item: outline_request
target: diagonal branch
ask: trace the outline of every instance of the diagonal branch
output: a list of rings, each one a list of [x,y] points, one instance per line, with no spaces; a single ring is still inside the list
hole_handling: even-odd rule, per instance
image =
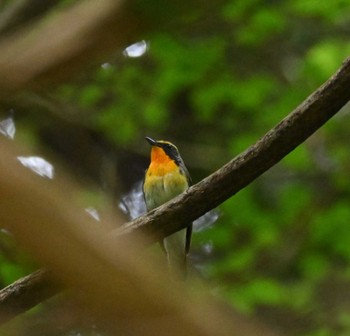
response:
[[[350,57],[333,76],[276,126],[268,132],[257,142],[220,169],[190,188],[183,194],[173,200],[143,216],[126,224],[116,231],[116,236],[138,232],[144,233],[154,242],[185,227],[187,223],[191,222],[223,202],[248,185],[255,179],[277,163],[304,141],[323,125],[347,103],[350,98]]]
[[[345,105],[350,98],[350,59],[347,59],[335,75],[310,96],[287,117],[271,130],[255,144],[217,171],[191,188],[185,193],[173,200],[146,215],[126,224],[112,235],[112,239],[119,239],[126,235],[134,235],[138,233],[146,233],[149,238],[149,244],[186,226],[188,222],[192,221],[220,204],[246,186],[280,160],[305,140],[326,122]],[[54,294],[56,290],[42,291],[48,285],[45,273],[39,272],[21,280],[22,292],[11,291],[6,294],[7,289],[0,290],[0,312],[16,311],[9,318],[37,304],[38,300],[31,300],[37,296],[41,301]],[[27,300],[25,286],[32,291],[31,299]],[[16,310],[16,304],[22,307]],[[34,275],[35,287],[32,281]]]

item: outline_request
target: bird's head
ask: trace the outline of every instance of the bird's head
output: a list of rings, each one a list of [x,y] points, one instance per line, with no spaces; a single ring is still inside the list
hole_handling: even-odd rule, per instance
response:
[[[187,181],[190,185],[191,179],[187,169],[182,159],[176,146],[169,141],[159,140],[155,140],[149,137],[146,137],[147,142],[152,146],[151,153],[151,164],[149,168],[149,172],[151,173],[154,171],[162,172],[163,174],[179,169],[180,173],[186,176]]]
[[[178,150],[176,146],[170,142],[162,140],[155,140],[149,137],[146,137],[147,142],[152,146],[151,153],[151,162],[165,163],[169,161],[173,161],[178,165],[180,165],[181,161],[182,161]]]

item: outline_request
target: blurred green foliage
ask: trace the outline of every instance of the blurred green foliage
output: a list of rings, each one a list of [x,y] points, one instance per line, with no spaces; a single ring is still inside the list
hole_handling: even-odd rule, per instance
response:
[[[145,36],[150,49],[140,58],[121,57],[112,58],[93,73],[86,74],[78,83],[61,86],[55,93],[56,99],[87,112],[83,121],[118,147],[136,149],[146,157],[148,149],[143,140],[144,135],[171,140],[178,144],[195,182],[252,144],[306,98],[336,70],[350,53],[350,1],[344,0],[325,1],[305,0],[263,1],[259,0],[225,0],[211,7],[212,13],[192,13],[193,19],[176,32],[154,32]],[[198,268],[223,298],[247,314],[256,314],[293,335],[348,335],[350,331],[350,302],[348,292],[350,288],[350,187],[349,179],[350,155],[348,147],[350,127],[349,107],[345,107],[335,118],[280,163],[220,207],[221,216],[215,225],[194,235],[193,252]],[[4,282],[10,270],[2,264],[0,274]],[[219,155],[206,155],[210,148]],[[208,252],[203,248],[210,243],[213,248]]]
[[[98,69],[90,81],[80,87],[71,88],[60,96],[84,108],[99,110],[91,122],[104,134],[118,145],[134,145],[143,141],[142,137],[146,134],[194,146],[212,145],[225,154],[221,161],[211,163],[211,167],[217,167],[253,143],[302,101],[335,71],[350,53],[348,34],[350,26],[350,1],[286,1],[231,0],[220,2],[211,14],[215,19],[191,23],[178,34],[156,32],[146,38],[150,48],[143,57],[118,60]],[[350,331],[347,315],[350,308],[348,300],[337,302],[337,307],[331,306],[333,293],[322,291],[345,281],[350,287],[350,275],[347,270],[350,256],[350,200],[348,135],[349,111],[347,107],[336,118],[274,168],[220,207],[221,217],[215,225],[194,235],[194,253],[202,256],[199,262],[202,271],[219,289],[220,295],[233,305],[250,314],[256,313],[265,316],[277,311],[282,315],[281,327],[285,319],[294,329],[292,334],[319,335],[332,335],[337,331],[346,334]],[[185,159],[195,180],[211,172],[201,170],[212,158],[186,152]],[[213,250],[206,254],[203,248],[210,241]],[[335,312],[326,319],[321,318],[330,309]]]

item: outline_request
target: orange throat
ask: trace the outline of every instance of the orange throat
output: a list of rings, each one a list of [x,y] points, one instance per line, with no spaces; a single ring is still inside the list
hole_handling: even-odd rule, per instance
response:
[[[175,171],[179,168],[178,167],[174,161],[166,154],[162,148],[155,146],[153,146],[151,152],[151,162],[146,175],[150,176],[154,175],[158,176],[162,176],[174,171]]]

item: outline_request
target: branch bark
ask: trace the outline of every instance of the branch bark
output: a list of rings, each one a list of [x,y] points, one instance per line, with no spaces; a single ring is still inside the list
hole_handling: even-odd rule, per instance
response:
[[[281,160],[322,126],[350,100],[350,58],[348,58],[334,75],[276,126],[268,132],[257,142],[220,169],[190,188],[186,192],[160,207],[126,224],[115,232],[115,236],[142,232],[148,237],[150,242],[154,242],[185,227],[189,223],[217,206],[251,183],[255,179]]]
[[[13,318],[31,308],[59,292],[59,286],[54,283],[51,279],[48,272],[44,270],[39,270],[18,280],[0,291],[0,324],[1,324]]]

